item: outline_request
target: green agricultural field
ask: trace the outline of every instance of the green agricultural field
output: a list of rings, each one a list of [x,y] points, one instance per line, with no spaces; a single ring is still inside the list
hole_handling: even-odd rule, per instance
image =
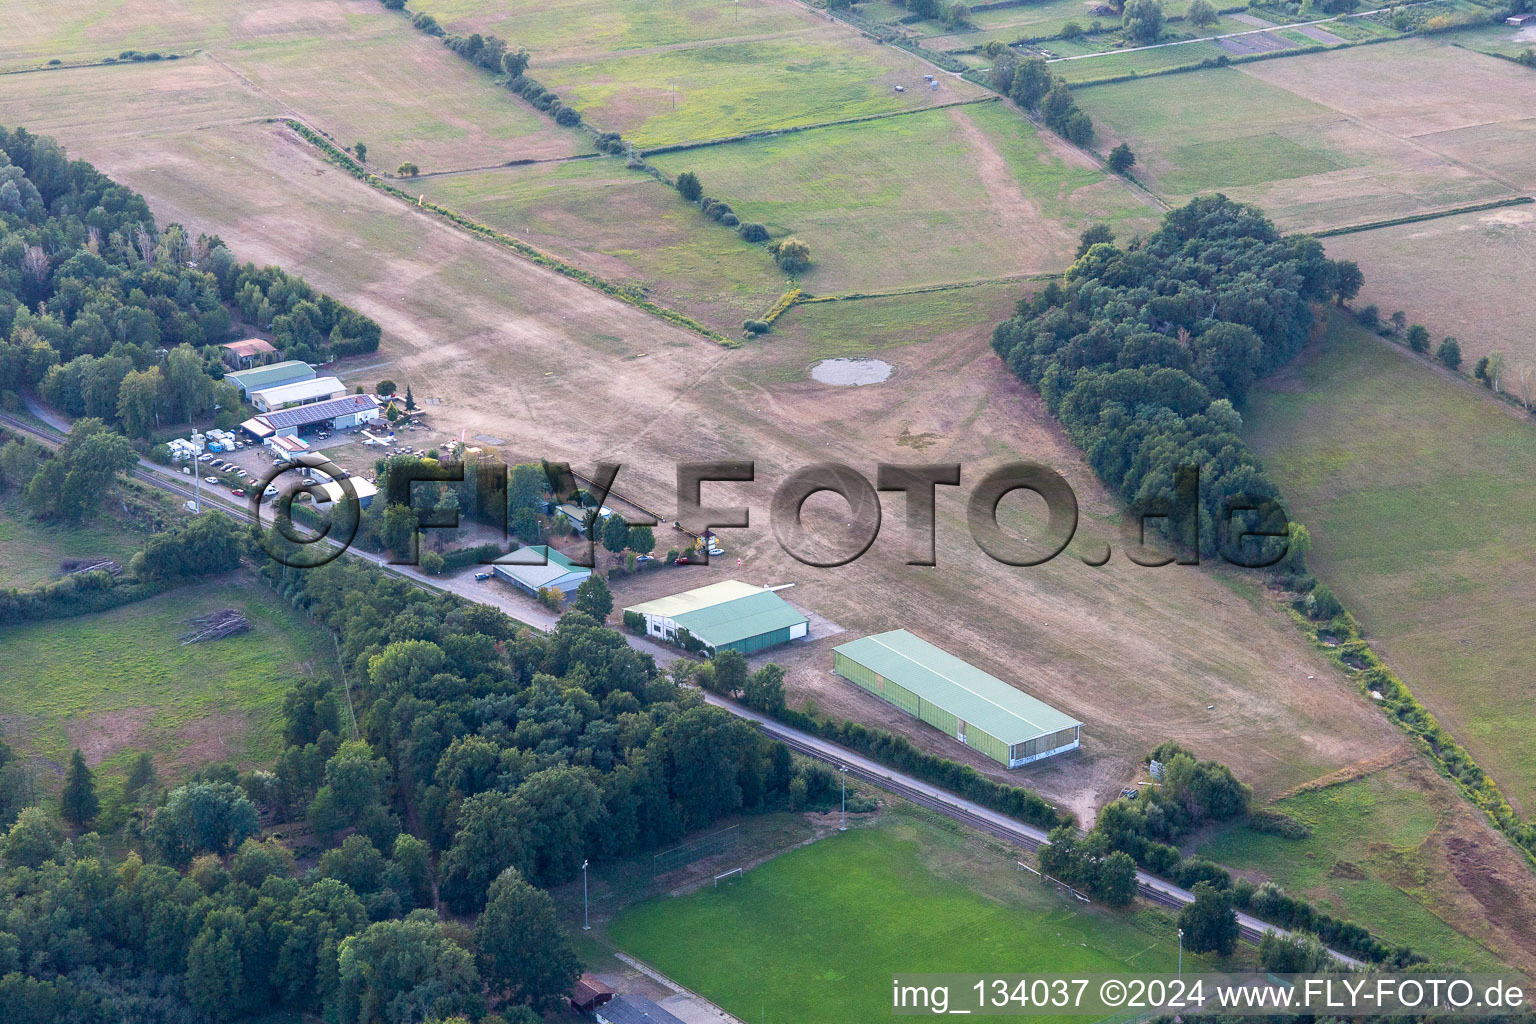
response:
[[[109,612],[0,630],[0,663],[6,666],[0,691],[5,738],[22,753],[62,767],[74,747],[83,748],[89,762],[119,769],[140,750],[153,752],[163,771],[223,760],[241,765],[270,764],[281,750],[281,706],[286,689],[299,680],[331,672],[335,663],[329,641],[263,586],[239,577],[184,588]],[[179,641],[191,617],[223,608],[235,608],[249,616],[254,628],[246,634],[204,644],[183,646]]]
[[[1052,62],[1050,68],[1052,72],[1073,85],[1088,84],[1129,74],[1147,74],[1168,69],[1197,65],[1204,61],[1217,58],[1226,52],[1214,43],[1206,41],[1193,41],[1179,45],[1124,52],[1111,51],[1093,56]]]
[[[1327,252],[1332,258],[1357,260],[1365,270],[1365,283],[1356,305],[1377,304],[1384,318],[1397,309],[1428,328],[1436,345],[1447,335],[1456,335],[1467,367],[1492,351],[1502,352],[1513,374],[1510,387],[1518,391],[1518,366],[1536,364],[1536,338],[1523,311],[1529,303],[1524,289],[1509,287],[1509,282],[1536,278],[1536,205],[1521,205],[1336,236],[1325,240]]]
[[[739,333],[742,321],[760,315],[787,289],[787,280],[763,245],[744,242],[737,232],[710,219],[671,188],[644,172],[626,169],[622,159],[604,158],[424,178],[412,186],[438,202],[614,280],[623,280],[646,290],[653,299],[703,320],[725,333]]]
[[[1529,612],[1536,590],[1523,554],[1536,548],[1536,509],[1527,492],[1536,472],[1536,438],[1528,421],[1458,380],[1448,380],[1399,349],[1337,319],[1327,337],[1290,368],[1255,388],[1245,412],[1246,433],[1288,500],[1291,514],[1307,525],[1315,542],[1310,563],[1362,622],[1371,641],[1419,697],[1527,814],[1536,808],[1536,747],[1527,741],[1536,713],[1536,651],[1529,642]]]
[[[784,0],[550,0],[536,4],[509,5],[488,0],[421,0],[411,4],[411,11],[426,11],[453,31],[496,34],[529,49],[538,63],[559,54],[616,52],[808,29],[812,25],[797,6]]]
[[[1414,126],[1407,118],[1372,130],[1375,117],[1356,120],[1348,103],[1336,100],[1314,82],[1298,77],[1304,61],[1320,73],[1354,54],[1393,50],[1398,44],[1254,63],[1244,68],[1219,68],[1081,89],[1075,96],[1098,127],[1100,149],[1125,141],[1139,157],[1138,177],[1176,205],[1197,194],[1220,190],[1235,199],[1258,203],[1284,230],[1313,230],[1363,223],[1511,195],[1509,186],[1459,162],[1436,155],[1413,138]]]
[[[32,0],[0,0],[0,22],[6,29],[0,36],[0,70],[37,66],[53,59],[71,62],[115,57],[124,50],[179,52],[227,35],[230,18],[230,6],[217,0],[177,0],[176,5],[104,4],[96,0],[62,0],[43,4]]]
[[[1290,892],[1311,898],[1318,906],[1426,954],[1438,964],[1470,970],[1498,970],[1502,965],[1499,957],[1437,915],[1441,884],[1450,869],[1435,860],[1436,833],[1446,833],[1450,818],[1431,797],[1398,772],[1384,771],[1344,784],[1298,794],[1272,806],[1309,826],[1312,834],[1306,839],[1287,839],[1257,832],[1243,824],[1224,829],[1198,848],[1201,855],[1245,873],[1277,883]],[[1439,793],[1439,801],[1457,799],[1452,795]]]
[[[1536,143],[1536,122],[1530,115],[1536,104],[1536,74],[1516,64],[1452,45],[1446,37],[1428,37],[1245,65],[1244,73],[1327,107],[1375,131],[1386,132],[1469,172],[1501,184],[1509,192],[1536,190],[1536,162],[1530,158]],[[1435,199],[1436,188],[1415,187],[1409,178],[1403,182],[1423,198]]]
[[[900,50],[879,45],[852,32],[827,25],[819,32],[700,47],[669,49],[595,59],[579,58],[537,65],[529,72],[603,129],[617,131],[644,148],[711,140],[735,135],[916,109],[987,95],[980,87],[945,75],[938,91],[926,89],[923,75],[933,68]]]
[[[612,942],[743,1020],[864,1024],[891,1014],[890,980],[892,972],[1063,972],[1172,971],[1178,958],[1171,920],[1158,912],[1081,911],[1015,868],[1010,850],[977,841],[952,824],[906,810],[888,810],[879,826],[857,828],[783,855],[749,871],[739,882],[636,905],[609,924]],[[1188,957],[1185,968],[1210,969],[1204,958]]]
[[[1096,16],[1091,12],[1095,4],[1084,0],[1045,0],[1045,2],[973,12],[970,19],[975,28],[952,33],[937,22],[922,22],[910,27],[925,34],[924,45],[937,50],[956,50],[982,46],[994,39],[1011,44],[1023,39],[1042,39],[1058,35],[1067,23],[1072,22],[1088,30],[1096,20],[1107,28],[1117,26],[1120,20],[1115,16]],[[1183,15],[1190,0],[1172,0],[1163,6],[1169,16]]]
[[[1528,28],[1517,28],[1501,25],[1490,25],[1458,31],[1447,38],[1456,44],[1479,52],[1517,58],[1529,49],[1536,48],[1536,33]]]
[[[25,514],[16,504],[13,499],[0,506],[0,588],[30,588],[60,578],[60,561],[71,558],[106,557],[124,563],[143,545],[143,536],[109,525],[96,523],[66,527],[40,522]]]
[[[818,294],[884,290],[923,284],[967,281],[1060,270],[1070,262],[1079,232],[1094,221],[1110,221],[1126,236],[1151,225],[1153,210],[1122,184],[1086,162],[1079,153],[1038,132],[1011,106],[996,101],[658,156],[652,161],[672,176],[688,169],[699,175],[707,193],[726,199],[744,220],[763,222],[777,235],[793,234],[810,244],[815,265],[804,275],[806,289]]]

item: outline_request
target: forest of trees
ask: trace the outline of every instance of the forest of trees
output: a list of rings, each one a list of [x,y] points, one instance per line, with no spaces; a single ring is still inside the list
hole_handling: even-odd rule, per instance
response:
[[[334,632],[352,691],[325,677],[295,685],[283,702],[285,750],[272,766],[244,772],[214,764],[161,790],[151,768],[134,770],[132,808],[105,823],[84,761],[72,768],[58,818],[38,805],[38,786],[0,748],[0,1020],[149,1024],[250,1019],[278,1010],[321,1015],[338,1024],[393,1024],[462,1014],[473,1020],[525,1022],[558,1003],[581,969],[543,888],[572,880],[585,860],[600,862],[656,849],[723,817],[835,794],[835,774],[817,766],[794,766],[786,747],[663,676],[652,661],[583,611],[568,612],[550,635],[522,629],[495,609],[420,590],[367,564],[341,561],[303,572],[266,560],[260,575],[288,601]],[[228,570],[247,549],[248,535],[224,516],[204,515],[188,527],[152,539],[119,586]],[[258,836],[260,821],[306,821],[318,845],[313,868],[300,872],[289,848]],[[0,606],[25,617],[33,599],[13,591]]]
[[[1201,198],[1167,214],[1159,230],[1120,249],[1103,228],[1084,239],[1086,247],[1059,283],[1051,282],[994,331],[993,346],[1013,373],[1036,389],[1086,454],[1098,475],[1139,513],[1165,515],[1154,522],[1186,547],[1211,555],[1226,538],[1234,542],[1222,552],[1244,564],[1268,564],[1279,550],[1279,540],[1251,539],[1239,549],[1227,510],[1278,498],[1277,489],[1239,434],[1241,405],[1253,380],[1297,355],[1313,326],[1312,303],[1352,298],[1362,283],[1354,263],[1326,259],[1320,242],[1305,236],[1284,237],[1258,209],[1217,196]],[[1198,516],[1179,515],[1175,476],[1183,466],[1200,467]],[[1285,536],[1286,522],[1251,523]]]
[[[158,228],[144,199],[81,161],[71,161],[52,139],[0,128],[0,403],[15,409],[18,391],[30,388],[70,417],[92,416],[133,437],[147,438],[164,425],[193,420],[204,426],[217,415],[224,428],[239,420],[239,396],[225,382],[216,344],[230,339],[235,313],[246,326],[268,333],[286,358],[316,361],[376,350],[380,340],[379,325],[279,268],[240,264],[218,237],[192,237],[178,224]]]

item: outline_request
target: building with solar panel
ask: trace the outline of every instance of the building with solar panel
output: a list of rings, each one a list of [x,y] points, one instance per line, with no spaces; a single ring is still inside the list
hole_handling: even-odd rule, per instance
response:
[[[1008,767],[1014,768],[1079,748],[1083,723],[903,629],[854,640],[833,649],[833,672]]]

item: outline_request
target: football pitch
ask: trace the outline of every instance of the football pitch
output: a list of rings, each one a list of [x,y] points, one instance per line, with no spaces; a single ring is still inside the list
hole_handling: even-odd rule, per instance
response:
[[[879,826],[855,828],[748,869],[740,880],[673,898],[662,897],[632,907],[608,926],[615,944],[745,1021],[865,1024],[892,1014],[891,976],[896,972],[1109,973],[1175,971],[1178,952],[1172,919],[1154,911],[1117,912],[1071,904],[1030,874],[1017,870],[1011,851],[916,811],[888,810]],[[1210,969],[1204,958],[1186,956],[1185,969]]]

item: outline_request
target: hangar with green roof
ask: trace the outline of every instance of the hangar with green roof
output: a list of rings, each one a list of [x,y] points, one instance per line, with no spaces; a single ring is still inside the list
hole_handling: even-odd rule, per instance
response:
[[[690,638],[712,655],[728,649],[748,654],[806,637],[809,621],[772,590],[738,581],[725,581],[625,608],[623,614],[626,624],[652,637],[690,647]]]
[[[833,672],[1011,769],[1080,747],[1081,722],[907,631],[900,629],[851,641],[833,649]]]

